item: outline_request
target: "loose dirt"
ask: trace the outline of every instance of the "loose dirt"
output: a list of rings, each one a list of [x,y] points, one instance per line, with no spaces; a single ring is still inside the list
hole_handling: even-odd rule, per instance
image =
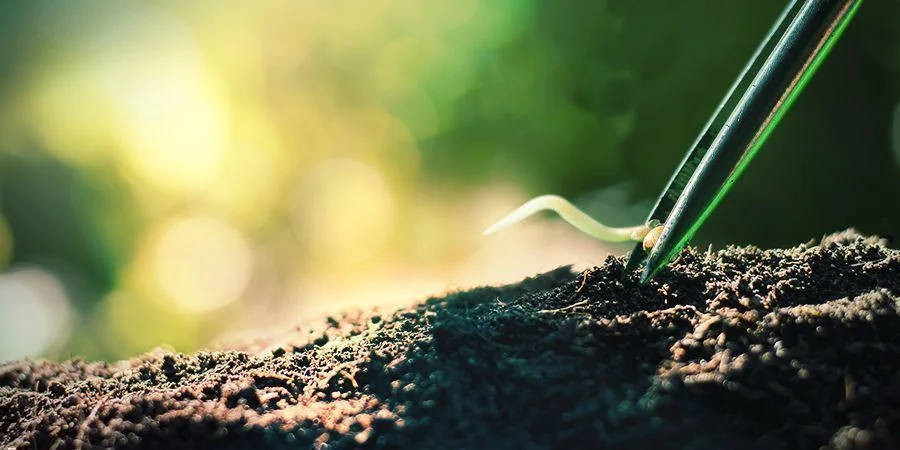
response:
[[[889,249],[883,241],[848,231],[790,249],[729,248],[712,253],[691,248],[649,285],[638,286],[635,275],[623,274],[623,258],[609,257],[602,266],[577,274],[564,267],[509,286],[480,288],[454,293],[390,313],[351,313],[329,318],[320,327],[300,329],[219,350],[187,354],[158,351],[119,363],[24,361],[0,365],[0,447],[30,448],[370,448],[377,449],[682,448],[847,449],[900,447],[900,251]]]

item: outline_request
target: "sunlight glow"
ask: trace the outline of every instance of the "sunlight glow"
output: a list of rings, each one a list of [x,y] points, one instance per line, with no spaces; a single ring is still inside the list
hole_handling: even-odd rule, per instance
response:
[[[254,261],[253,253],[245,237],[232,227],[216,219],[201,216],[183,219],[174,223],[163,231],[155,245],[153,264],[155,279],[161,289],[173,302],[175,309],[195,313],[218,309],[237,300],[243,293],[251,278]]]
[[[285,167],[285,158],[283,147],[269,126],[259,121],[244,119],[232,132],[233,138],[229,143],[219,166],[219,177],[211,187],[199,195],[215,212],[234,225],[249,229],[262,226],[270,219],[279,198],[279,191],[283,189],[289,173]]]
[[[46,74],[36,82],[30,106],[40,134],[53,152],[64,159],[77,163],[95,162],[111,150],[117,150],[117,158],[129,172],[158,189],[169,192],[198,192],[208,187],[216,178],[229,127],[228,105],[221,93],[220,81],[205,63],[200,49],[189,29],[175,16],[150,7],[131,5],[129,10],[116,15],[116,24],[97,31],[82,41],[73,43],[73,52],[82,57],[63,59],[49,64]]]
[[[232,326],[268,326],[282,310],[309,316],[332,306],[409,300],[440,291],[450,276],[483,244],[478,232],[486,217],[469,214],[467,205],[484,203],[484,196],[464,192],[436,178],[423,178],[425,157],[464,114],[457,109],[478,85],[478,77],[498,75],[514,84],[518,78],[495,74],[496,52],[526,29],[537,7],[532,0],[460,1],[424,0],[414,3],[397,0],[302,2],[278,1],[236,4],[132,2],[33,8],[35,23],[47,24],[24,70],[12,72],[7,96],[0,98],[0,143],[14,156],[56,159],[75,174],[76,195],[91,201],[84,225],[109,247],[97,251],[107,292],[70,292],[82,312],[67,349],[92,357],[126,357],[161,344],[192,350]],[[11,239],[0,220],[0,270],[11,256]],[[39,316],[35,301],[27,301],[5,316]],[[25,330],[13,327],[32,347],[13,345],[26,354],[43,352]],[[343,282],[350,268],[358,276],[352,286]]]
[[[293,200],[293,218],[297,234],[312,256],[322,262],[337,265],[357,262],[369,258],[384,248],[393,230],[395,213],[393,199],[383,176],[373,168],[354,159],[333,159],[322,162],[312,170],[297,190]]]

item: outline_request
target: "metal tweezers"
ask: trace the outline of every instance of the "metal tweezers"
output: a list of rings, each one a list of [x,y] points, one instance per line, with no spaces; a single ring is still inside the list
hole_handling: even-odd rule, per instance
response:
[[[640,242],[635,246],[626,264],[626,273],[636,270],[642,262],[646,263],[640,279],[643,284],[649,281],[672,260],[689,241],[761,147],[837,41],[863,0],[794,0],[783,11],[692,145],[649,215],[646,224],[658,221],[664,224],[659,238],[648,254]]]

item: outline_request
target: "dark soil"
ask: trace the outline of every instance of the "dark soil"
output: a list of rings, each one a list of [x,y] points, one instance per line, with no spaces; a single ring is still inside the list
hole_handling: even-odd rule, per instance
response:
[[[726,449],[900,448],[900,251],[888,249],[882,241],[846,232],[788,250],[731,248],[711,253],[688,249],[652,283],[639,287],[634,275],[623,275],[623,259],[610,257],[602,266],[577,275],[564,267],[511,286],[479,288],[431,299],[410,308],[383,315],[352,313],[330,319],[318,329],[300,329],[272,338],[224,350],[186,354],[154,352],[123,363],[23,361],[0,366],[0,446],[22,448],[138,447],[143,448],[404,448],[408,449],[643,448]]]

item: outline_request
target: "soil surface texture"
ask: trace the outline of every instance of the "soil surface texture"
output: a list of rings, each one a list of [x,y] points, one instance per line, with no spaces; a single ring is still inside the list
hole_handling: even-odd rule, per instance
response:
[[[791,249],[767,250],[733,247],[714,252],[689,249],[647,286],[638,285],[635,274],[624,274],[622,257],[609,257],[602,266],[577,274],[564,267],[512,285],[459,291],[390,313],[351,313],[329,318],[320,327],[296,329],[270,338],[191,355],[159,351],[118,363],[23,361],[0,365],[0,448],[217,448],[528,449],[532,448],[839,449],[900,448],[900,253],[878,239],[846,231]]]

